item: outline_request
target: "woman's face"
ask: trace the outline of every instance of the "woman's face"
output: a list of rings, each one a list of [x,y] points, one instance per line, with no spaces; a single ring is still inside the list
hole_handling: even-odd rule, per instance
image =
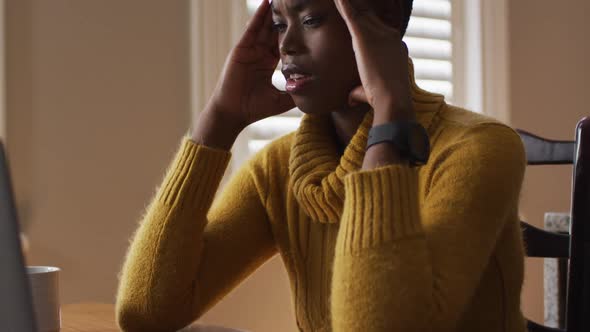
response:
[[[282,65],[282,70],[287,80],[287,90],[292,97],[297,107],[306,113],[315,114],[342,110],[347,107],[348,94],[355,87],[360,84],[360,80],[353,51],[351,38],[346,25],[332,0],[274,0],[272,4],[273,18],[273,27],[278,33],[278,42]]]

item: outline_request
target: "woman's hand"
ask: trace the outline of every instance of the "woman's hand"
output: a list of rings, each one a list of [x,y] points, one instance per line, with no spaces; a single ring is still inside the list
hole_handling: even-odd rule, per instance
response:
[[[285,112],[295,106],[291,96],[275,88],[272,84],[272,76],[280,58],[278,50],[278,37],[272,29],[272,15],[268,0],[263,0],[239,41],[231,51],[227,58],[219,80],[213,93],[197,122],[192,137],[196,142],[215,147],[229,148],[241,130],[250,124],[262,119]]]
[[[415,117],[412,107],[408,67],[408,51],[401,34],[399,26],[394,26],[394,22],[401,22],[403,11],[400,1],[375,1],[382,8],[371,8],[367,2],[362,0],[335,0],[336,5],[350,32],[362,86],[353,89],[349,96],[349,103],[367,102],[375,111],[375,123],[389,122],[401,118],[406,119]],[[379,16],[375,11],[379,9]]]

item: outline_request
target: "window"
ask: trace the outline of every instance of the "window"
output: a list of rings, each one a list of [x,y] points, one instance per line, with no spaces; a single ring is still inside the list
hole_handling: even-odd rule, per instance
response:
[[[420,87],[432,92],[443,94],[452,103],[454,94],[453,67],[452,16],[451,17],[452,5],[451,0],[414,0],[413,13],[404,40],[407,44],[414,63],[416,80]],[[294,130],[298,127],[302,113],[296,108],[284,114],[263,120],[251,125],[248,129],[248,154],[253,154],[274,139]],[[284,78],[280,71],[276,70],[273,76],[273,84],[278,88],[284,91],[285,83]],[[247,0],[248,9],[251,15],[259,4],[260,0]]]
[[[414,0],[412,16],[404,40],[407,44],[409,51],[414,63],[416,80],[418,85],[426,90],[442,94],[451,102],[453,98],[453,79],[452,74],[453,70],[452,47],[451,0]]]

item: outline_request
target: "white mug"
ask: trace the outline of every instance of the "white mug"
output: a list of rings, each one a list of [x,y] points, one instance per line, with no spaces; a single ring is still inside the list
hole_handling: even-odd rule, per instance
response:
[[[58,277],[60,269],[55,267],[41,266],[27,266],[27,272],[31,288],[35,318],[37,323],[38,330],[41,332],[58,332],[61,327],[61,315],[59,297],[59,288]]]

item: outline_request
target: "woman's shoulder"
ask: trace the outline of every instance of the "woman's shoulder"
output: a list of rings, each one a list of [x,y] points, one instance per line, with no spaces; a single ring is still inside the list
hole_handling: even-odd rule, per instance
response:
[[[518,133],[508,125],[495,118],[459,107],[447,104],[444,104],[438,114],[431,132],[438,134],[443,134],[443,138],[452,138],[456,139],[473,138],[490,135],[495,136],[508,136],[520,139]],[[467,135],[470,137],[465,137]]]
[[[464,129],[468,129],[475,126],[501,126],[509,128],[510,127],[497,119],[487,115],[449,104],[444,104],[438,114],[440,124],[446,126],[462,127]]]
[[[432,155],[443,154],[448,156],[452,152],[461,153],[466,159],[481,159],[485,155],[501,160],[508,158],[521,164],[525,155],[523,143],[517,132],[507,124],[484,114],[474,112],[455,106],[445,104],[437,114],[437,119],[431,129],[431,134],[435,140],[432,144]]]

